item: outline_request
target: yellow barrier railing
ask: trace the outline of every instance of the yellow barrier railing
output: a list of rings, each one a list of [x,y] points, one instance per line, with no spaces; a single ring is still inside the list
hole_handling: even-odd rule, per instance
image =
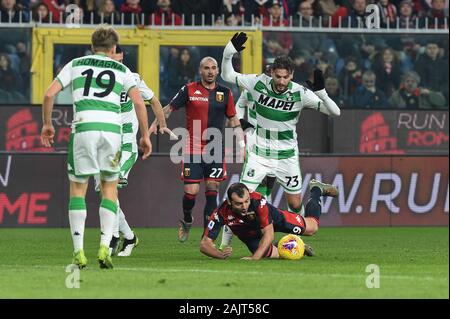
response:
[[[118,29],[121,45],[138,45],[137,71],[159,98],[160,79],[160,46],[217,46],[224,47],[235,31],[228,31],[178,30]],[[58,44],[90,44],[91,34],[96,29],[69,29],[41,28],[33,28],[33,50],[31,71],[32,75],[32,103],[41,104],[46,89],[53,79],[54,46]],[[242,53],[242,73],[260,73],[262,64],[262,31],[246,31],[248,38],[246,49]]]

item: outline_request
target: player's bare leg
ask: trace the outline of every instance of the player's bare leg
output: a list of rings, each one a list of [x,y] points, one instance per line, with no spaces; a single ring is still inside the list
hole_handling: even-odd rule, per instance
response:
[[[200,187],[199,183],[192,183],[184,185],[183,207],[183,211],[184,217],[179,222],[178,235],[178,239],[181,243],[187,241],[189,234],[191,228],[193,223],[192,210],[195,204],[195,198],[199,191]]]
[[[301,193],[295,194],[293,194],[285,192],[285,198],[288,206],[288,210],[294,213],[299,214],[301,213],[302,205],[302,198]]]
[[[73,241],[74,250],[73,257],[73,263],[81,269],[87,266],[87,259],[84,254],[84,250],[83,246],[84,242],[84,238],[85,222],[87,214],[86,204],[85,199],[88,183],[83,183],[72,181],[70,181],[70,189],[69,212],[69,221],[71,233]]]

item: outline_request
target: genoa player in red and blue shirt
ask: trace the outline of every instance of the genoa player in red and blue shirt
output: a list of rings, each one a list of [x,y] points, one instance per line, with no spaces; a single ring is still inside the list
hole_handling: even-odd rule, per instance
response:
[[[262,195],[256,192],[250,193],[245,184],[235,183],[230,186],[227,192],[228,198],[211,216],[208,225],[205,229],[200,245],[200,251],[207,256],[220,259],[228,258],[231,254],[231,247],[227,247],[222,252],[215,247],[214,241],[218,236],[223,225],[227,225],[240,240],[246,244],[253,256],[243,258],[258,260],[265,257],[278,258],[278,249],[272,243],[274,239],[274,232],[280,232],[308,236],[314,235],[318,230],[321,211],[320,196],[335,196],[337,191],[334,186],[321,183],[319,187],[315,186],[311,188],[311,197],[305,209],[305,217],[295,213],[279,209],[268,203]],[[330,193],[330,187],[336,192],[332,195]]]
[[[244,139],[240,122],[237,117],[231,89],[216,82],[219,71],[217,61],[211,57],[205,57],[200,62],[199,71],[201,79],[197,82],[192,82],[184,85],[167,106],[163,109],[167,119],[172,111],[184,108],[186,115],[186,128],[189,134],[183,152],[183,166],[181,175],[184,183],[183,212],[185,217],[179,221],[178,239],[182,242],[186,241],[193,221],[192,210],[195,204],[195,200],[200,188],[200,182],[204,179],[206,191],[206,204],[204,210],[204,227],[211,214],[217,207],[217,198],[220,182],[226,179],[226,166],[224,160],[224,128],[226,119],[230,120],[228,125],[236,130],[236,134],[241,147]],[[215,139],[215,133],[221,132],[221,139]],[[155,130],[154,122],[149,130]]]

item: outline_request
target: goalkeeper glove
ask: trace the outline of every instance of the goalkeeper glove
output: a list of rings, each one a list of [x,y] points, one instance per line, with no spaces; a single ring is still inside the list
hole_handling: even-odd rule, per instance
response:
[[[306,82],[309,88],[314,92],[322,90],[325,88],[324,83],[324,77],[322,71],[318,69],[315,69],[314,72],[314,83],[308,80]]]

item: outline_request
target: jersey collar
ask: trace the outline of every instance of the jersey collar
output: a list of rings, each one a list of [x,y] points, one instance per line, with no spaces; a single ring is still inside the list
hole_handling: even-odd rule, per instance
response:
[[[271,88],[273,93],[276,95],[283,95],[287,93],[287,91],[291,90],[293,85],[292,86],[292,81],[289,82],[288,85],[287,89],[283,92],[279,93],[275,91],[272,84],[273,84],[273,80],[272,77],[269,83],[270,87]]]

